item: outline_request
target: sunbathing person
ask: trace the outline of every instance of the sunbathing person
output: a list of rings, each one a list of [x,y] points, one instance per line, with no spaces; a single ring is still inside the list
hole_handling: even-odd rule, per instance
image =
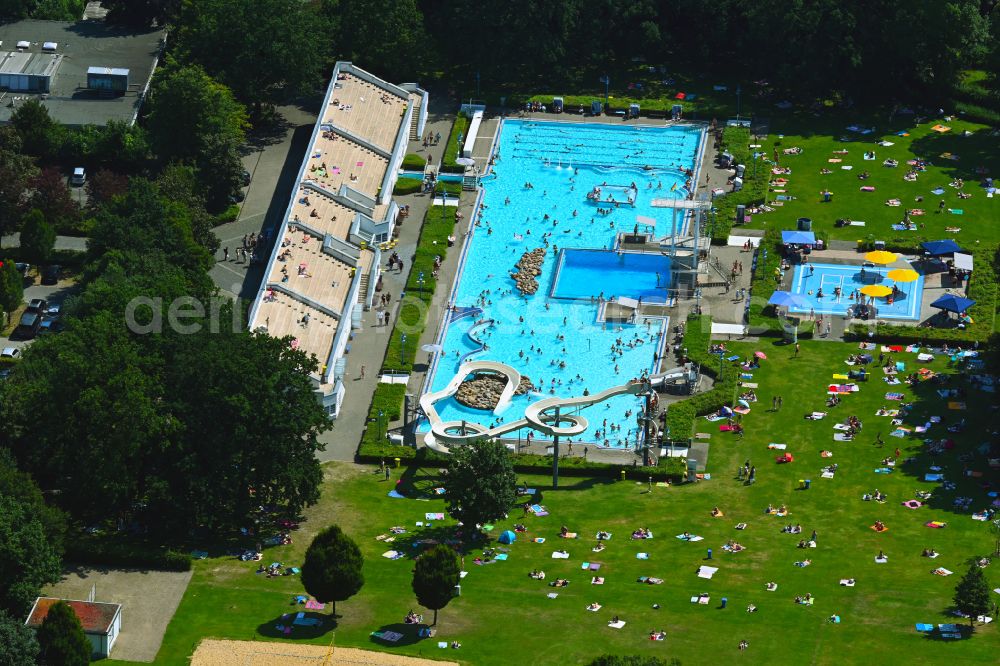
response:
[[[594,611],[598,611],[601,607],[601,605],[595,602],[593,603],[592,603],[587,606],[587,610]]]
[[[535,569],[528,575],[532,578],[538,580],[545,580],[545,572]]]
[[[926,557],[930,557],[932,558],[936,556],[937,552],[933,549],[924,549],[922,553],[922,556]]]
[[[752,603],[747,606],[746,612],[751,613],[755,612],[757,611],[757,607],[753,604]]]
[[[568,586],[569,580],[560,578],[556,580],[549,583],[550,586],[555,587],[563,587]]]
[[[778,588],[777,583],[773,582],[770,582],[766,583],[766,590],[769,591],[774,591]]]
[[[610,539],[611,535],[609,532],[603,531],[599,531],[595,537],[599,540],[605,540]]]
[[[713,507],[711,514],[713,516],[718,516],[722,513],[718,507],[716,506],[717,507]]]

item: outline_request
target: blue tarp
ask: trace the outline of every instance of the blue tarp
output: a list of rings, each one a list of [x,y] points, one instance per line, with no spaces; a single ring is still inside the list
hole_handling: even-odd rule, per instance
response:
[[[506,544],[510,544],[516,541],[516,534],[512,531],[508,530],[503,532],[500,536],[498,540],[501,543]]]
[[[922,243],[922,247],[932,256],[941,256],[963,251],[959,245],[949,238],[944,240],[931,241]]]
[[[939,298],[931,303],[931,307],[956,313],[960,313],[964,312],[970,307],[975,304],[974,300],[969,299],[950,294],[948,294]]]
[[[785,244],[816,245],[815,233],[809,231],[784,230],[786,231],[782,231],[782,242]]]

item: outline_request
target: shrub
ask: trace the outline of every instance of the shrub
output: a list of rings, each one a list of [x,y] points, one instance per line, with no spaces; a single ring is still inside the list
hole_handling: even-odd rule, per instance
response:
[[[690,360],[700,365],[701,372],[714,378],[715,384],[711,390],[668,406],[666,424],[672,438],[676,440],[689,439],[694,431],[695,421],[698,416],[715,411],[732,401],[738,383],[738,371],[732,364],[720,362],[720,356],[709,353],[711,329],[711,320],[708,316],[692,315],[687,320],[683,345],[687,350],[687,355]]]
[[[148,568],[173,571],[190,571],[192,564],[191,555],[140,543],[93,536],[84,536],[66,540],[64,560],[80,564],[122,567]]]
[[[218,225],[230,223],[236,220],[240,211],[240,207],[236,204],[232,204],[220,213],[215,216],[215,224]]]
[[[405,156],[402,162],[402,169],[409,171],[423,171],[427,163],[426,159],[419,155],[410,153]]]
[[[397,180],[397,181],[393,189],[393,195],[405,195],[417,193],[421,191],[423,186],[423,181],[409,178],[402,178]]]
[[[752,206],[764,203],[766,199],[770,177],[769,163],[760,157],[755,164],[749,147],[750,139],[750,129],[743,127],[726,127],[723,131],[721,150],[730,152],[733,156],[735,164],[742,164],[746,166],[743,189],[737,192],[730,192],[713,201],[714,210],[711,220],[711,233],[713,241],[718,244],[725,244],[736,219],[736,210],[738,205]]]
[[[460,113],[456,118],[447,141],[441,167],[441,172],[450,173],[464,173],[466,167],[455,162],[459,155],[461,148],[458,142],[458,137],[460,133],[463,137],[463,143],[468,132],[469,126],[471,122],[470,118]]]

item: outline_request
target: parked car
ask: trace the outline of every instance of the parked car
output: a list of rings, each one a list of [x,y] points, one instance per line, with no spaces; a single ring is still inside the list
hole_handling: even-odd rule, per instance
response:
[[[26,312],[33,312],[43,314],[48,310],[48,302],[44,299],[36,298],[29,301]]]
[[[23,277],[27,277],[27,273],[30,271],[31,265],[27,263],[23,262],[16,262],[15,265],[16,269]]]
[[[59,333],[63,331],[65,327],[64,323],[59,318],[55,317],[47,316],[43,317],[37,334],[40,335],[51,333]]]
[[[249,171],[244,169],[241,175],[241,182],[244,187],[249,186],[251,181],[251,175]]]
[[[18,347],[5,347],[0,353],[0,358],[11,359],[16,359],[20,357],[21,351]]]
[[[76,186],[82,186],[86,181],[86,175],[84,167],[78,167],[74,168],[72,176],[70,180],[71,185]]]
[[[41,283],[44,285],[54,285],[58,283],[61,272],[61,266],[57,265],[49,265],[42,270]]]
[[[36,336],[41,325],[42,315],[35,312],[25,312],[21,318],[11,337],[13,339],[31,339]]]

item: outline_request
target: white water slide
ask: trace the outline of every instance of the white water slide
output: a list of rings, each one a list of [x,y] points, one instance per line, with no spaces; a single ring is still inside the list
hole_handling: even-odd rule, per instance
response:
[[[685,376],[689,370],[682,367],[647,377],[644,381],[636,381],[609,388],[594,394],[574,397],[548,397],[533,403],[526,408],[524,418],[490,428],[467,421],[442,421],[435,408],[436,402],[454,396],[462,382],[471,374],[479,372],[500,374],[506,377],[507,382],[493,413],[499,415],[509,408],[515,392],[520,383],[521,375],[517,370],[505,364],[493,361],[471,361],[463,363],[448,385],[439,391],[424,394],[420,399],[420,405],[432,427],[423,440],[430,449],[449,454],[449,446],[467,443],[479,438],[493,438],[527,427],[549,436],[577,436],[586,431],[590,424],[585,416],[572,412],[623,394],[639,395],[654,387]],[[560,410],[558,423],[554,417],[557,406]]]

